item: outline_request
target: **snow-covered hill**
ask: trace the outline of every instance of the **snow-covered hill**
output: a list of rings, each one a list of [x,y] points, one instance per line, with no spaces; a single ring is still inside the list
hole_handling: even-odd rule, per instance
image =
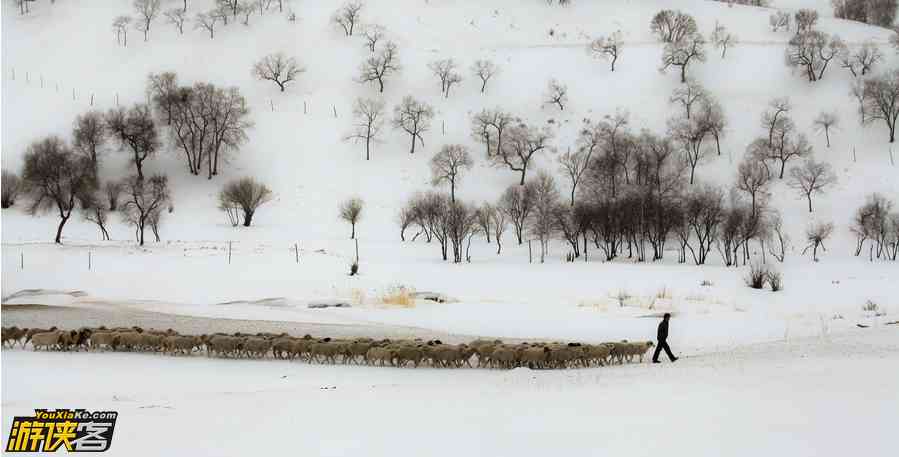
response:
[[[162,20],[153,23],[147,43],[131,30],[126,48],[118,45],[110,25],[115,16],[131,13],[130,1],[100,0],[38,2],[29,16],[19,16],[12,1],[2,3],[2,160],[4,169],[19,170],[27,144],[50,133],[69,137],[75,115],[145,100],[144,83],[149,72],[176,71],[183,84],[204,81],[238,87],[247,96],[255,123],[248,142],[213,181],[190,175],[172,144],[146,163],[149,171],[169,174],[176,208],[162,223],[163,244],[133,248],[130,228],[117,222],[110,228],[114,242],[101,243],[95,226],[75,219],[66,226],[64,247],[40,245],[52,239],[57,219],[24,215],[21,205],[3,212],[3,295],[25,288],[81,289],[103,299],[143,299],[203,306],[220,301],[284,297],[379,295],[392,284],[444,292],[470,304],[539,305],[521,318],[537,326],[558,307],[618,303],[613,296],[630,295],[645,308],[655,294],[671,302],[664,306],[686,313],[709,313],[709,303],[740,312],[760,307],[785,321],[799,314],[814,334],[835,314],[858,315],[867,299],[895,308],[899,275],[896,265],[854,259],[848,226],[852,212],[872,191],[899,198],[899,167],[891,165],[884,125],[859,126],[853,99],[849,95],[850,73],[836,65],[816,84],[791,73],[782,58],[789,32],[771,32],[767,20],[773,10],[697,0],[595,0],[558,8],[540,0],[368,0],[362,22],[382,25],[398,45],[403,72],[387,81],[385,93],[354,81],[359,63],[369,54],[360,36],[347,37],[329,21],[335,2],[298,0],[288,3],[296,22],[274,11],[251,17],[249,27],[235,22],[217,30],[215,38],[189,27],[182,36]],[[813,142],[817,159],[831,163],[840,183],[816,201],[816,213],[808,214],[805,202],[781,182],[774,184],[772,198],[797,246],[783,267],[787,288],[781,294],[757,293],[742,287],[743,270],[709,266],[610,263],[564,264],[562,244],[553,247],[548,266],[527,265],[527,247],[508,244],[504,256],[494,256],[492,246],[476,239],[471,266],[439,263],[437,248],[420,242],[400,244],[395,219],[399,207],[413,192],[429,188],[428,161],[444,143],[465,143],[477,158],[475,168],[462,179],[457,195],[468,202],[492,201],[519,177],[509,170],[490,167],[470,134],[470,113],[498,106],[535,124],[554,126],[556,152],[572,147],[583,118],[597,120],[620,109],[630,111],[632,128],[664,133],[666,120],[680,111],[667,100],[680,83],[675,72],[658,72],[662,46],[650,35],[649,20],[661,8],[676,8],[693,15],[706,36],[718,22],[736,34],[741,42],[723,59],[711,48],[707,60],[689,72],[722,102],[729,124],[720,155],[698,167],[701,181],[730,185],[747,144],[761,133],[759,118],[771,98],[789,96],[795,105],[794,120]],[[387,128],[370,161],[364,160],[361,145],[342,140],[352,127],[351,106],[356,97],[381,97],[390,109],[410,93],[434,105],[437,115],[421,149],[409,155],[407,134]],[[251,228],[232,228],[216,207],[216,194],[226,180],[245,175],[257,176],[274,190],[276,200],[260,209]],[[820,30],[839,34],[852,47],[869,40],[878,44],[886,57],[877,71],[895,68],[899,61],[888,43],[889,30],[831,18],[827,0],[772,1],[779,8],[813,7],[821,11]],[[466,70],[477,58],[491,58],[503,68],[483,95],[471,74],[445,100],[427,63],[451,56]],[[462,305],[440,319],[423,309],[400,311],[403,322],[486,333],[509,331],[499,310],[479,321]],[[261,56],[279,51],[298,58],[309,69],[283,94],[273,84],[254,80],[249,69]],[[348,228],[337,217],[338,203],[355,194],[366,200],[365,214],[359,229],[363,276],[350,279],[345,276],[353,250]],[[798,256],[805,225],[815,219],[833,221],[838,229],[820,265]],[[617,31],[624,36],[624,50],[614,73],[584,51],[589,39]],[[822,111],[836,111],[842,120],[829,149],[811,122]],[[102,177],[117,178],[132,172],[126,154],[108,148],[103,158]],[[543,91],[552,77],[568,85],[571,100],[563,112],[544,103]],[[532,168],[558,172],[554,152],[540,156]],[[565,318],[544,334],[565,337]],[[211,0],[190,1],[190,12],[209,9]],[[390,320],[387,314],[372,309],[366,319]],[[232,265],[225,263],[230,240],[234,251]],[[302,260],[296,265],[294,243]],[[182,2],[165,1],[166,9]]]

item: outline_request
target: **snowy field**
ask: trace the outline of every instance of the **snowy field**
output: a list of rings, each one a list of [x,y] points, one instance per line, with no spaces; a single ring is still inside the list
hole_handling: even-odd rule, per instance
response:
[[[109,456],[199,455],[270,455],[371,456],[426,455],[434,456],[497,455],[759,456],[763,455],[823,457],[852,455],[883,457],[895,455],[894,428],[899,419],[899,342],[895,325],[890,329],[856,331],[843,336],[746,346],[736,351],[706,354],[659,366],[647,364],[563,371],[399,369],[346,366],[316,366],[295,362],[218,360],[133,354],[35,353],[3,350],[3,427],[8,430],[11,416],[30,414],[33,408],[65,404],[120,412]]]
[[[388,79],[383,93],[353,80],[369,52],[360,36],[347,37],[328,20],[339,2],[308,0],[284,2],[296,21],[274,10],[216,29],[214,39],[186,22],[184,35],[157,19],[146,43],[138,30],[129,30],[127,47],[119,46],[110,25],[116,16],[132,13],[131,0],[38,0],[24,17],[13,1],[3,1],[0,145],[3,169],[20,173],[28,144],[50,134],[70,141],[73,122],[81,113],[144,102],[147,74],[176,71],[182,85],[204,82],[237,87],[247,99],[254,126],[241,150],[228,156],[214,180],[188,174],[181,151],[168,141],[144,164],[145,174],[168,174],[173,210],[162,215],[161,241],[136,246],[132,228],[110,213],[110,241],[101,241],[97,227],[74,213],[58,246],[52,242],[58,221],[55,214],[29,215],[25,196],[0,215],[2,324],[29,327],[139,324],[199,333],[279,331],[320,336],[440,336],[454,341],[477,337],[591,342],[654,339],[659,315],[673,313],[669,342],[682,359],[673,365],[635,365],[561,371],[400,369],[132,354],[1,352],[3,436],[14,417],[38,408],[68,406],[121,411],[111,455],[508,455],[893,456],[899,412],[899,263],[853,256],[852,214],[874,191],[899,203],[899,156],[882,121],[860,126],[849,72],[835,64],[813,85],[783,64],[789,32],[772,32],[767,21],[772,12],[811,8],[821,13],[817,29],[841,36],[851,50],[871,42],[884,54],[875,74],[899,66],[890,30],[834,18],[829,0],[771,0],[771,9],[700,0],[575,0],[564,9],[541,0],[366,0],[362,23],[382,25],[398,46],[403,72]],[[585,118],[597,121],[622,109],[630,112],[630,130],[665,134],[667,120],[683,113],[668,97],[681,85],[677,70],[658,71],[663,47],[650,32],[649,21],[663,7],[689,12],[707,37],[718,23],[740,38],[724,58],[710,45],[707,61],[690,67],[689,74],[720,101],[728,124],[719,155],[712,154],[696,168],[697,181],[731,188],[748,144],[764,133],[759,120],[772,98],[790,96],[797,130],[807,135],[816,159],[831,165],[839,181],[814,200],[815,211],[782,180],[774,180],[767,203],[780,212],[791,243],[781,264],[752,241],[751,256],[784,275],[780,292],[746,287],[747,266],[726,267],[714,248],[707,265],[678,264],[673,234],[663,261],[638,263],[624,256],[607,263],[591,244],[588,258],[565,262],[569,247],[559,239],[550,243],[546,263],[531,262],[528,243],[516,244],[511,228],[505,232],[501,256],[481,235],[473,237],[470,263],[441,262],[437,242],[401,241],[396,214],[413,193],[432,189],[428,162],[444,144],[465,144],[475,160],[455,191],[458,199],[475,204],[494,202],[520,175],[487,163],[483,145],[472,139],[471,114],[497,107],[554,132],[550,150],[535,157],[527,174],[553,173],[563,199],[571,191],[556,158],[574,145]],[[415,154],[409,154],[408,135],[386,125],[367,162],[361,144],[344,140],[353,127],[352,106],[357,97],[380,98],[391,109],[408,94],[434,105],[435,116]],[[252,227],[233,227],[217,208],[217,194],[228,180],[251,175],[272,188],[274,199],[257,211]],[[252,63],[275,51],[297,58],[308,69],[284,92],[251,76]],[[357,249],[337,211],[340,202],[355,195],[366,201],[357,232],[361,274],[347,275]],[[614,72],[584,51],[591,38],[620,31],[624,49]],[[104,182],[134,173],[128,155],[109,142],[101,151],[99,176]],[[465,78],[445,99],[427,63],[444,58],[456,58]],[[817,263],[803,253],[805,228],[817,221],[833,222],[835,229]],[[491,59],[502,68],[483,93],[469,67],[476,59]],[[570,100],[563,110],[545,103],[544,90],[552,77],[568,86]],[[840,116],[829,147],[812,122],[824,110]],[[399,291],[443,294],[446,304],[421,299],[399,306],[388,298]],[[188,15],[211,8],[213,0],[191,0]],[[348,308],[309,309],[309,304],[347,302]],[[163,0],[164,9],[181,6],[182,0]]]

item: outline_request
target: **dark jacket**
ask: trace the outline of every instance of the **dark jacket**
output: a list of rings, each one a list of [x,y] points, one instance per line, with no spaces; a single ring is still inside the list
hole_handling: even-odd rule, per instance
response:
[[[661,323],[659,324],[657,334],[657,338],[659,342],[667,341],[668,331],[668,319],[663,319]]]

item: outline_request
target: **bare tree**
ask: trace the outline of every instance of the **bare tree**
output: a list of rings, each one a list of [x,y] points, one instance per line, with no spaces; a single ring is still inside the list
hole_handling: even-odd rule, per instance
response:
[[[471,69],[474,74],[482,81],[481,93],[485,93],[486,86],[489,80],[499,72],[499,68],[492,60],[480,59],[474,62]]]
[[[383,92],[384,88],[384,82],[388,76],[401,70],[401,66],[398,61],[397,50],[396,44],[392,41],[388,41],[379,52],[365,60],[360,67],[360,74],[357,80],[360,83],[378,82],[379,88],[379,92]]]
[[[827,147],[830,148],[830,141],[829,134],[830,130],[836,128],[839,123],[839,119],[836,113],[821,112],[813,121],[813,126],[819,131],[823,130],[825,134]]]
[[[498,207],[494,207],[494,211],[491,212],[491,225],[493,229],[494,235],[497,245],[497,255],[501,254],[502,242],[502,237],[507,227],[507,213]]]
[[[549,142],[554,136],[548,128],[539,128],[527,125],[522,122],[510,128],[506,140],[496,154],[490,157],[494,165],[500,167],[507,167],[512,170],[520,173],[520,185],[524,185],[528,167],[535,154],[550,147]]]
[[[530,214],[533,210],[534,198],[533,194],[534,190],[533,186],[513,185],[506,189],[502,195],[498,204],[499,211],[504,213],[507,219],[512,225],[519,245],[523,244],[523,235],[525,226]]]
[[[183,35],[184,31],[184,24],[187,18],[186,10],[181,8],[174,8],[168,10],[163,13],[163,15],[166,21],[171,24],[178,29],[179,33]]]
[[[693,237],[698,244],[697,250],[693,249],[692,244],[687,243],[695,263],[699,265],[705,264],[708,256],[717,239],[719,226],[723,220],[725,209],[722,189],[709,186],[702,186],[689,194],[686,199],[684,216],[685,224],[693,233]]]
[[[431,121],[434,115],[433,107],[425,102],[419,101],[410,96],[405,96],[401,103],[394,107],[394,116],[392,120],[392,124],[394,128],[403,130],[411,136],[411,142],[410,155],[415,153],[416,138],[424,147],[423,139],[421,134],[429,130]]]
[[[486,148],[486,156],[489,158],[496,154],[503,146],[503,135],[511,126],[520,121],[508,113],[504,112],[499,108],[491,110],[485,109],[478,113],[472,116],[472,137],[477,141],[484,144]]]
[[[818,20],[819,15],[817,11],[810,9],[800,9],[794,14],[797,34],[812,31]]]
[[[883,55],[875,44],[870,41],[866,41],[863,45],[854,52],[844,52],[840,58],[841,66],[849,70],[853,77],[864,76],[871,72],[878,62],[882,61]]]
[[[769,245],[769,252],[780,262],[784,262],[787,249],[790,244],[790,238],[784,229],[782,219],[779,213],[775,211],[769,220],[770,222],[771,230],[770,234],[772,239]],[[778,250],[774,250],[775,246]]]
[[[564,105],[568,102],[567,90],[568,90],[566,85],[553,78],[548,83],[547,89],[544,100],[546,104],[554,104],[558,106],[560,110],[564,110]]]
[[[793,68],[797,68],[804,72],[810,83],[822,79],[830,61],[843,55],[847,48],[843,41],[836,35],[829,36],[820,31],[812,30],[795,34],[788,43],[785,55],[787,65]]]
[[[791,20],[790,16],[787,12],[783,11],[775,11],[769,18],[769,23],[771,27],[773,32],[777,32],[781,30],[789,31],[791,27]]]
[[[89,111],[76,117],[73,129],[73,145],[75,150],[80,154],[88,159],[92,167],[94,176],[96,176],[99,165],[99,157],[101,152],[101,148],[105,141],[107,132],[102,112],[96,111]]]
[[[727,120],[723,109],[720,104],[710,93],[701,98],[698,111],[695,115],[705,127],[708,133],[715,139],[717,154],[721,156],[721,138],[725,135],[727,127]]]
[[[215,23],[220,19],[218,13],[214,11],[202,13],[197,13],[194,18],[194,29],[204,29],[209,32],[211,39],[214,39]]]
[[[738,38],[734,34],[730,32],[721,24],[716,24],[712,34],[711,39],[715,46],[717,48],[721,50],[721,58],[724,59],[728,48],[737,44]]]
[[[298,75],[306,71],[305,67],[299,65],[294,57],[286,57],[283,53],[279,53],[271,54],[264,57],[253,66],[253,75],[260,80],[268,80],[276,83],[279,87],[281,92],[284,92],[287,84],[295,80]]]
[[[173,72],[164,72],[159,74],[153,73],[149,73],[147,81],[147,93],[154,106],[166,120],[166,125],[171,125],[174,113],[175,105],[180,102],[179,95],[180,97],[177,75]]]
[[[837,178],[829,164],[825,162],[816,162],[812,159],[808,159],[802,165],[794,167],[790,170],[790,178],[787,184],[808,200],[809,213],[813,212],[812,203],[812,195],[824,193],[827,188],[837,183]]]
[[[144,246],[144,231],[149,224],[158,225],[162,212],[170,202],[170,196],[167,177],[163,175],[154,175],[145,180],[137,176],[132,176],[125,181],[125,191],[126,199],[120,209],[124,221],[135,228],[135,236],[140,246]]]
[[[0,178],[0,207],[6,209],[13,206],[20,193],[23,189],[23,181],[16,174],[5,169],[2,169],[2,178]]]
[[[466,170],[470,170],[474,164],[468,150],[465,146],[458,144],[450,144],[442,147],[441,149],[430,161],[432,185],[438,185],[446,181],[450,186],[450,193],[451,201],[455,203],[455,191],[458,181]]]
[[[681,147],[684,154],[684,161],[690,166],[690,185],[694,183],[695,175],[695,171],[698,165],[704,161],[707,156],[707,152],[703,146],[703,142],[708,133],[707,126],[699,119],[674,118],[669,121],[668,126],[669,134]]]
[[[108,209],[104,204],[102,196],[97,192],[91,192],[83,200],[84,204],[81,210],[82,218],[86,221],[94,223],[100,231],[102,240],[109,240],[110,238],[107,227],[108,221]]]
[[[863,125],[866,123],[865,108],[865,81],[861,78],[855,78],[850,84],[850,90],[849,94],[856,102],[858,104],[857,111],[859,115],[860,124]]]
[[[198,176],[205,160],[209,179],[218,174],[219,157],[236,150],[249,139],[246,132],[254,125],[249,119],[249,111],[246,100],[236,87],[220,88],[208,83],[196,83],[191,87],[182,87],[177,89],[174,98],[171,135],[176,144],[184,151],[190,173]]]
[[[342,203],[339,210],[341,219],[351,224],[352,229],[351,234],[351,239],[355,239],[355,227],[361,218],[364,203],[362,199],[357,197],[355,197],[347,200]]]
[[[553,177],[545,171],[541,171],[525,185],[533,188],[533,209],[527,221],[529,231],[540,243],[540,262],[544,264],[549,242],[557,231],[557,211],[559,204],[560,196]]]
[[[110,135],[119,140],[122,149],[129,148],[136,169],[138,179],[143,179],[143,173],[142,169],[144,160],[156,153],[162,145],[158,138],[158,133],[149,106],[145,104],[137,104],[127,110],[122,107],[110,109],[106,115],[106,125]]]
[[[864,120],[869,123],[878,120],[883,120],[889,130],[890,143],[894,142],[895,136],[896,123],[899,118],[899,68],[890,71],[864,81]]]
[[[372,24],[364,27],[362,31],[362,35],[370,52],[375,52],[377,44],[385,35],[386,31],[382,25]]]
[[[112,25],[113,29],[116,33],[117,43],[123,46],[127,47],[127,32],[129,27],[133,20],[130,16],[126,16],[117,16],[113,21]]]
[[[481,206],[476,209],[476,218],[480,231],[484,233],[487,243],[491,243],[492,230],[493,228],[494,213],[498,211],[496,207],[488,202],[484,202]]]
[[[696,33],[697,27],[694,17],[680,11],[668,10],[660,10],[653,18],[650,23],[652,33],[656,35],[659,40],[665,43],[674,43],[678,42],[692,34]]]
[[[249,26],[249,18],[258,7],[259,0],[241,0],[238,5],[238,13],[243,16],[242,24],[245,26]]]
[[[22,178],[33,200],[27,211],[32,215],[47,211],[56,211],[60,219],[54,241],[60,245],[63,228],[76,206],[76,200],[85,197],[93,188],[93,170],[88,160],[78,156],[58,137],[52,136],[32,143],[26,150]]]
[[[774,138],[776,133],[782,136],[790,134],[794,130],[795,126],[789,115],[792,109],[792,105],[788,97],[774,98],[769,103],[769,109],[764,112],[761,119],[761,124],[768,134],[768,139],[767,141],[769,146],[774,142]]]
[[[107,181],[103,187],[104,192],[109,211],[117,211],[118,207],[119,199],[124,189],[124,183],[117,181]]]
[[[356,25],[360,22],[361,14],[364,4],[360,1],[351,1],[346,3],[333,13],[331,18],[331,22],[336,24],[342,28],[346,36],[352,36]]]
[[[471,205],[460,202],[450,201],[447,206],[447,210],[443,219],[446,230],[447,236],[452,246],[453,251],[454,263],[462,263],[463,244],[467,239],[469,248],[471,237],[478,231],[477,214]],[[466,248],[466,260],[470,261],[470,257]]]
[[[570,150],[558,157],[559,167],[571,184],[570,199],[570,206],[574,206],[576,202],[575,198],[578,185],[588,167],[593,148],[579,148],[573,154]]]
[[[751,203],[751,215],[754,217],[758,215],[760,206],[764,206],[764,203],[767,198],[767,191],[770,186],[771,180],[770,174],[764,164],[758,161],[755,157],[747,156],[741,162],[738,167],[738,171],[736,183],[736,189],[745,193],[750,197]]]
[[[610,60],[611,70],[614,73],[616,63],[620,55],[623,42],[622,37],[620,32],[617,31],[608,36],[601,36],[591,41],[587,47],[588,54],[595,58],[606,60]]]
[[[133,5],[136,15],[142,20],[137,25],[138,30],[142,31],[144,34],[145,41],[147,41],[151,24],[159,14],[161,10],[161,0],[134,0]]]
[[[703,62],[706,60],[705,47],[705,40],[703,36],[697,32],[684,37],[678,41],[666,43],[662,56],[662,66],[659,70],[663,73],[671,66],[680,68],[681,82],[686,84],[687,78],[687,70],[689,65],[694,62]]]
[[[260,206],[270,201],[272,196],[272,192],[266,185],[251,177],[246,177],[228,182],[218,194],[219,204],[219,208],[239,208],[243,214],[243,227],[250,227],[255,213]]]
[[[680,86],[674,91],[669,99],[670,103],[679,103],[685,110],[686,119],[691,119],[691,107],[697,102],[705,98],[707,95],[706,91],[699,82],[694,79],[690,78],[685,85]]]
[[[371,143],[376,140],[383,126],[384,106],[384,102],[380,100],[359,98],[355,101],[353,113],[355,119],[354,130],[345,139],[362,140],[365,142],[365,148],[366,160],[370,160]]]
[[[774,161],[780,165],[779,179],[783,179],[785,167],[789,160],[808,157],[812,155],[813,149],[804,134],[798,134],[792,135],[786,134],[775,136],[774,142],[769,146],[762,137],[750,143],[747,149],[750,154],[761,160],[769,161]]]
[[[457,65],[454,59],[449,58],[447,59],[438,60],[428,64],[429,68],[435,76],[437,76],[441,83],[441,93],[447,98],[453,84],[456,84],[462,81],[462,75],[458,71]]]
[[[802,254],[803,255],[811,248],[813,252],[813,261],[817,262],[819,260],[817,256],[817,251],[819,247],[826,252],[826,248],[823,243],[831,236],[834,227],[832,223],[816,222],[810,225],[806,230],[806,240],[809,244],[803,249]]]

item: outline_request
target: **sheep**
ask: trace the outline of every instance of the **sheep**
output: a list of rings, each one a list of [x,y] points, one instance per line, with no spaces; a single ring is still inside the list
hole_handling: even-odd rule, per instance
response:
[[[393,357],[393,353],[390,349],[383,347],[374,346],[369,349],[366,355],[367,362],[373,365],[377,365],[378,364],[382,366],[392,363]]]
[[[58,330],[32,334],[31,339],[33,350],[37,351],[41,348],[47,350],[60,348],[65,344],[64,337],[68,332]]]
[[[268,353],[272,348],[272,341],[266,338],[256,337],[249,337],[244,340],[244,350],[248,357],[250,356],[262,358],[265,358]]]
[[[14,347],[16,343],[20,342],[26,335],[29,329],[20,329],[15,326],[10,327],[2,327],[2,346],[7,348],[7,343],[9,343],[9,347]]]
[[[329,338],[325,338],[315,343],[311,344],[310,348],[311,358],[316,361],[335,363],[337,362],[337,356],[345,352],[343,343],[333,341]]]
[[[140,350],[143,339],[142,341],[142,334],[132,330],[133,331],[116,332],[115,334],[118,342],[117,347],[119,347],[129,351],[134,350]]]
[[[90,336],[89,349],[94,350],[103,348],[115,350],[118,344],[118,334],[113,332],[105,331],[99,331],[97,332],[93,332]]]
[[[648,350],[654,346],[654,343],[650,341],[627,343],[624,347],[623,353],[629,363],[634,357],[639,356],[639,362],[642,363],[645,355]]]
[[[423,345],[419,345],[413,346],[409,344],[404,344],[392,350],[392,357],[395,361],[395,365],[402,367],[412,361],[414,367],[418,367],[424,357],[424,353],[422,349]]]
[[[518,355],[520,363],[531,368],[545,368],[550,351],[549,347],[543,346],[531,346],[521,350]]]
[[[162,345],[164,352],[174,355],[177,353],[181,353],[189,355],[193,352],[193,350],[201,346],[202,342],[200,337],[176,335],[163,337],[163,343]]]
[[[55,326],[48,329],[32,328],[27,330],[26,333],[25,338],[22,343],[23,348],[29,343],[35,334],[41,333],[45,333],[55,331],[59,329]]]
[[[163,335],[149,331],[144,333],[140,334],[139,348],[143,350],[148,351],[157,352],[163,349]]]
[[[221,335],[213,335],[206,340],[207,355],[215,355],[224,356],[239,355],[242,345],[241,338],[233,336]]]
[[[278,359],[290,358],[290,347],[293,342],[293,338],[287,336],[283,336],[275,339],[272,343],[272,352],[274,357]]]

